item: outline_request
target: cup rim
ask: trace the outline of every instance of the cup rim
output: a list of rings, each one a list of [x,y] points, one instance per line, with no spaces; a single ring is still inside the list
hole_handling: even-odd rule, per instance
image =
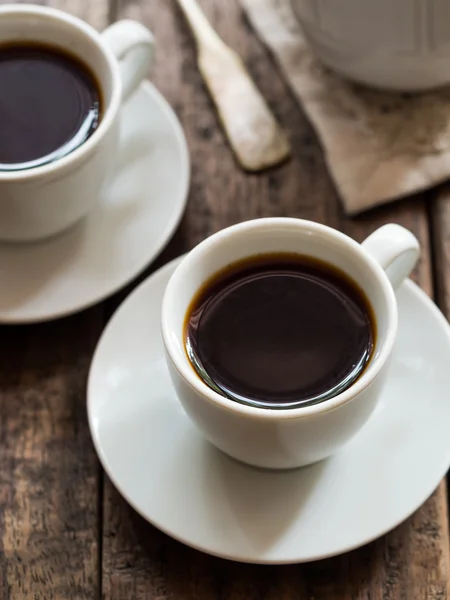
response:
[[[202,241],[183,257],[170,278],[163,296],[161,316],[161,331],[167,357],[185,383],[196,393],[211,404],[243,416],[273,420],[303,419],[333,410],[352,401],[363,391],[370,386],[379,375],[386,364],[394,346],[398,324],[397,304],[394,291],[384,271],[377,261],[357,242],[345,234],[331,227],[315,222],[303,219],[284,217],[269,217],[245,221],[221,230]],[[256,407],[240,403],[220,395],[203,382],[192,367],[185,353],[182,360],[178,360],[179,354],[175,338],[179,340],[179,336],[174,331],[170,311],[170,299],[176,292],[181,282],[185,280],[193,263],[205,252],[217,243],[232,235],[239,234],[252,230],[282,225],[306,229],[326,235],[343,244],[350,250],[361,258],[384,294],[388,311],[386,331],[383,345],[378,355],[371,360],[371,368],[365,371],[350,387],[333,397],[313,405],[276,410],[265,407]],[[184,343],[182,339],[180,344],[184,349]]]
[[[52,7],[29,4],[5,4],[0,6],[0,20],[10,16],[33,15],[59,22],[63,22],[76,30],[78,34],[89,38],[106,59],[112,80],[112,89],[111,96],[98,126],[89,138],[70,153],[49,163],[23,170],[0,171],[0,183],[7,183],[24,182],[49,175],[54,175],[80,161],[100,143],[110,128],[120,107],[122,85],[117,60],[108,46],[104,44],[100,34],[91,25],[79,18],[63,11]]]

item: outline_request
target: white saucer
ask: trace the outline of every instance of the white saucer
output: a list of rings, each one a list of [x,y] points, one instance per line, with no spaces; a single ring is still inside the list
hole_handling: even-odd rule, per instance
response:
[[[398,292],[400,319],[399,336],[394,355],[391,377],[379,406],[369,421],[354,439],[332,458],[310,467],[288,472],[270,472],[247,467],[223,455],[203,440],[189,421],[175,397],[165,365],[159,323],[163,290],[175,266],[175,260],[150,277],[129,296],[113,317],[102,336],[91,366],[88,388],[88,416],[95,447],[106,472],[127,501],[145,518],[166,533],[199,550],[233,560],[257,563],[291,563],[325,558],[360,546],[382,535],[408,517],[426,500],[442,479],[450,464],[450,401],[450,328],[439,310],[416,285],[409,281]]]
[[[114,177],[95,210],[82,222],[69,231],[44,242],[24,245],[0,244],[0,323],[25,323],[53,319],[78,311],[96,303],[115,292],[136,277],[158,254],[174,233],[185,208],[189,184],[189,155],[183,131],[171,107],[151,83],[145,81],[139,90],[124,107],[122,119],[122,146]]]

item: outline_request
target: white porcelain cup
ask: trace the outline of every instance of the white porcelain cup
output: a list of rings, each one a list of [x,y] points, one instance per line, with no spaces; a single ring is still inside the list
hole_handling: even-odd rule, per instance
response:
[[[397,305],[393,286],[398,287],[414,266],[419,254],[419,245],[413,234],[398,225],[390,224],[380,228],[361,245],[342,233],[326,226],[305,220],[289,218],[266,218],[245,222],[225,229],[204,240],[184,257],[174,272],[166,288],[162,308],[162,333],[168,367],[178,397],[186,412],[206,439],[228,455],[254,466],[275,469],[293,468],[316,462],[331,455],[363,426],[376,406],[385,379],[397,332]],[[377,332],[373,357],[359,379],[350,387],[334,397],[314,405],[278,410],[248,406],[229,399],[215,392],[197,375],[186,354],[183,331],[187,310],[195,294],[210,277],[229,264],[247,257],[270,252],[298,253],[326,261],[348,274],[365,292],[374,310]]]
[[[323,63],[352,80],[380,88],[402,91],[422,91],[450,83],[450,2],[436,0],[290,0],[309,44]]]
[[[99,126],[87,140],[68,155],[39,167],[12,171],[0,171],[0,240],[15,241],[28,241],[41,239],[63,231],[83,218],[93,208],[107,179],[113,168],[119,144],[119,119],[121,104],[137,87],[147,74],[152,60],[154,44],[152,34],[139,23],[128,20],[120,21],[109,27],[101,34],[81,20],[56,9],[34,5],[0,5],[0,44],[15,42],[36,42],[62,48],[76,56],[92,70],[100,86],[104,106]]]

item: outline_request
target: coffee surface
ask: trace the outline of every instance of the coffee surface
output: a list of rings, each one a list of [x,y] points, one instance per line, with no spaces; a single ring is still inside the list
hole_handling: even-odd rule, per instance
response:
[[[203,286],[192,302],[185,320],[185,340],[188,356],[202,378],[216,391],[236,401],[261,407],[286,408],[319,402],[337,394],[348,387],[361,375],[371,356],[375,341],[375,326],[371,307],[360,288],[345,275],[327,264],[296,255],[278,254],[254,257],[235,264],[218,274]]]
[[[17,43],[0,46],[0,171],[5,171],[30,168],[51,162],[68,154],[78,147],[93,133],[99,122],[101,110],[101,95],[94,77],[88,68],[74,57],[52,47]]]

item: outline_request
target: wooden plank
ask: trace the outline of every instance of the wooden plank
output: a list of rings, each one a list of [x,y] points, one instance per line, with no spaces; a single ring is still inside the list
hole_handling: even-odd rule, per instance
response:
[[[447,183],[437,188],[431,195],[429,200],[430,206],[429,211],[430,215],[433,247],[434,269],[436,301],[444,314],[450,321],[450,184]],[[446,477],[448,482],[450,474]]]
[[[175,108],[186,130],[193,163],[192,185],[188,209],[176,238],[159,262],[189,248],[214,231],[241,220],[263,216],[298,216],[330,224],[361,240],[376,227],[388,221],[399,222],[413,230],[420,239],[423,247],[422,258],[413,276],[428,293],[433,294],[427,213],[423,197],[410,199],[351,220],[344,217],[314,133],[277,72],[270,58],[243,20],[237,1],[202,0],[201,4],[225,41],[240,52],[280,121],[288,130],[294,149],[294,159],[289,163],[264,175],[246,175],[237,168],[220,128],[196,67],[193,41],[175,3],[144,0],[122,0],[117,14],[138,19],[154,30],[158,47],[153,79]],[[424,598],[442,600],[450,595],[450,566],[446,492],[444,483],[413,517],[389,534],[363,548],[342,556],[312,564],[270,568],[235,564],[210,557],[175,542],[149,525],[128,507],[109,482],[105,480],[103,535],[103,596],[105,600],[159,598],[208,600],[223,598],[235,600],[268,599],[407,600]]]
[[[432,195],[430,202],[431,228],[433,233],[433,243],[437,302],[444,313],[450,320],[450,185],[446,184],[439,187]]]
[[[73,317],[42,325],[18,327],[1,327],[0,348],[0,600],[94,599],[99,597],[99,467],[88,432],[85,403],[85,382],[90,360],[103,324],[103,308],[97,307]],[[86,3],[81,0],[53,0],[50,4],[82,17],[98,28],[106,26],[108,11],[107,0]]]
[[[0,373],[1,455],[0,486],[0,542],[2,550],[1,564],[3,580],[0,597],[8,599],[97,598],[98,585],[98,467],[87,429],[85,403],[85,380],[90,358],[102,323],[101,309],[92,309],[86,314],[46,325],[18,328],[2,328],[0,347],[1,365]]]

